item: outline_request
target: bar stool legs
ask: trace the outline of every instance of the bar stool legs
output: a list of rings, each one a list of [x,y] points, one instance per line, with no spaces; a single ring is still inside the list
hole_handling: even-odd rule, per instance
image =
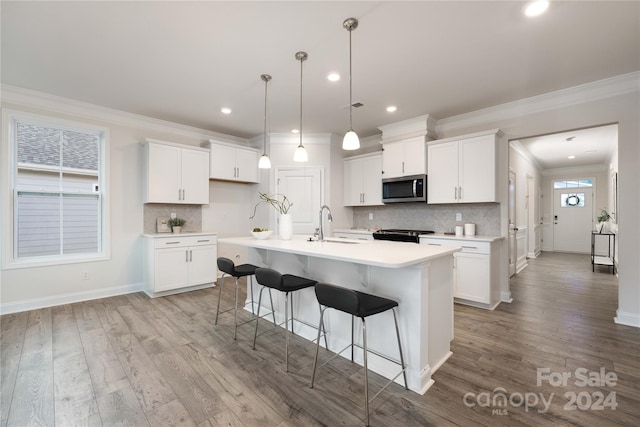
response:
[[[397,303],[391,300],[327,284],[316,284],[316,295],[321,305],[320,312],[320,324],[318,328],[318,341],[316,345],[316,353],[313,362],[313,370],[311,374],[311,388],[313,388],[318,362],[318,354],[320,350],[320,325],[323,325],[324,313],[327,308],[331,308],[351,314],[351,344],[346,347],[323,363],[322,367],[351,346],[351,361],[354,359],[354,317],[358,316],[362,321],[362,344],[364,368],[364,393],[365,425],[369,426],[369,404],[402,373],[405,389],[408,390],[407,375],[400,339],[400,330],[398,326]],[[393,317],[400,356],[400,361],[395,360],[369,349],[367,342],[367,326],[365,318],[371,315],[381,313],[390,309],[393,313]],[[403,368],[369,400],[369,376],[368,355],[369,351],[399,365]]]
[[[239,294],[239,278],[235,276],[235,294],[234,317],[234,340],[237,340],[237,328],[238,324],[237,317],[237,309]],[[220,279],[219,292],[215,321],[214,323],[217,327],[220,310],[220,304],[224,282],[224,279],[227,274],[223,273]],[[253,283],[251,282],[253,281],[251,276],[249,276],[251,292],[251,306],[252,314],[255,315],[254,310]]]

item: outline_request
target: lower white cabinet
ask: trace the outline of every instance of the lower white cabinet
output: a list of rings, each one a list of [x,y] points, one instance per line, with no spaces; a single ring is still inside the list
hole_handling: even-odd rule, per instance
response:
[[[472,238],[461,239],[420,237],[420,243],[439,246],[456,246],[461,247],[461,251],[454,254],[454,296],[456,302],[493,310],[500,302],[500,297],[499,252],[500,239],[489,241],[478,241]]]
[[[217,236],[213,234],[199,234],[177,235],[173,234],[163,235],[144,235],[145,264],[144,271],[145,291],[151,297],[160,296],[212,286],[217,276]]]

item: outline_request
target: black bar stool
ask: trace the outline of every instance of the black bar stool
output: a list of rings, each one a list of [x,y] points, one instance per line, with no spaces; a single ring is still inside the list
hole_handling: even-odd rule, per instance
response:
[[[226,274],[235,278],[235,304],[233,309],[234,311],[234,340],[237,340],[237,326],[239,325],[237,321],[237,310],[238,302],[239,278],[249,276],[251,287],[250,285],[251,295],[251,306],[252,314],[254,314],[254,302],[252,281],[252,277],[258,267],[251,264],[243,264],[236,266],[232,260],[224,257],[219,257],[217,260],[218,269],[222,271],[223,275],[221,276],[215,323],[217,326],[220,309],[220,303],[224,281],[224,277]],[[249,320],[249,321],[240,323],[241,325],[250,321],[254,319]],[[273,304],[271,300],[272,312],[273,313]],[[231,309],[223,311],[223,313],[231,310]],[[275,322],[275,314],[273,314],[274,317],[274,324]]]
[[[307,324],[293,317],[293,300],[289,298],[289,293],[303,289],[312,287],[318,282],[314,280],[289,274],[282,274],[275,270],[267,268],[258,268],[255,272],[257,282],[262,286],[259,295],[256,323],[254,336],[253,349],[255,349],[258,327],[258,322],[261,305],[262,292],[265,288],[278,290],[285,293],[285,329],[285,368],[288,373],[289,339],[288,327],[289,319],[289,304],[291,309],[291,333],[294,334],[293,325],[294,320]],[[319,327],[324,331],[324,327],[322,321]],[[320,338],[320,330],[318,336],[318,342]],[[325,346],[327,345],[325,333]],[[312,325],[307,325],[314,328],[316,327]],[[274,317],[274,325],[276,324]]]
[[[320,324],[323,325],[323,316],[326,309],[331,308],[350,314],[352,318],[352,343],[334,355],[321,366],[323,366],[347,349],[351,347],[351,360],[354,361],[353,347],[358,345],[354,344],[353,320],[355,316],[360,317],[362,321],[363,350],[364,362],[365,410],[366,425],[369,426],[369,403],[374,399],[402,373],[404,379],[405,389],[408,389],[405,366],[401,344],[397,319],[396,309],[399,305],[396,301],[325,283],[317,283],[315,287],[315,292],[321,307]],[[400,361],[395,360],[367,348],[367,339],[365,318],[377,314],[387,311],[392,310],[394,318],[396,332],[400,357]],[[370,399],[368,397],[368,376],[367,355],[369,351],[401,366],[401,370]],[[313,388],[319,349],[319,344],[316,349],[310,388]]]

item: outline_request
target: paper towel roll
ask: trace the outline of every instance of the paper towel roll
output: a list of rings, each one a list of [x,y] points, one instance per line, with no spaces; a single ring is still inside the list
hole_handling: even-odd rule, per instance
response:
[[[473,223],[466,223],[464,227],[464,234],[468,236],[474,236],[476,232],[476,225]]]

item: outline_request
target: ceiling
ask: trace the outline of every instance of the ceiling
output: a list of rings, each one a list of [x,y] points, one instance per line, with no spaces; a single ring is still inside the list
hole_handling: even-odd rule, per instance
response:
[[[608,165],[611,160],[612,153],[616,152],[618,137],[618,124],[607,125],[558,133],[551,135],[538,136],[512,141],[525,150],[536,160],[541,169],[555,169],[559,168],[598,165]]]
[[[300,66],[294,54],[303,49],[310,57],[304,64],[304,110],[303,131],[342,134],[349,128],[348,33],[341,25],[345,18],[356,17],[360,25],[353,33],[353,101],[365,104],[353,112],[354,128],[362,138],[379,133],[377,127],[426,114],[443,118],[640,70],[640,1],[552,1],[547,13],[533,20],[522,15],[523,1],[481,1],[367,2],[363,1],[233,2],[56,2],[2,1],[1,28],[1,71],[2,83],[245,138],[262,134],[264,119],[264,84],[259,75],[267,73],[274,77],[269,85],[270,125],[271,132],[287,132],[299,126]],[[343,78],[334,84],[326,79],[329,72],[339,72]],[[396,113],[385,112],[387,105],[397,105]],[[219,111],[225,105],[233,110],[228,116]]]

